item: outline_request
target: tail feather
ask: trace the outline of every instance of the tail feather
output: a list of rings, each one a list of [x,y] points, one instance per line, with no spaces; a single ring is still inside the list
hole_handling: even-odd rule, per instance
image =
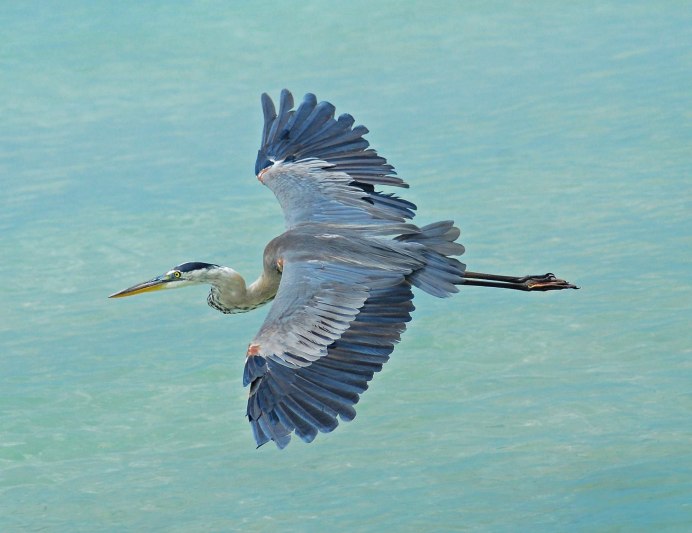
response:
[[[403,242],[416,243],[424,246],[422,253],[426,265],[411,274],[408,279],[412,284],[434,296],[441,297],[447,297],[454,293],[459,292],[457,286],[463,283],[466,265],[451,256],[458,256],[464,253],[464,246],[454,241],[460,236],[460,230],[453,225],[453,221],[441,221],[422,227],[418,232],[397,236],[396,240]]]

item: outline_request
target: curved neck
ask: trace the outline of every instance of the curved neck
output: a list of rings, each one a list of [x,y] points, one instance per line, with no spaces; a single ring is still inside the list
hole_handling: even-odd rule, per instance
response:
[[[218,267],[209,273],[205,281],[213,285],[207,301],[210,306],[226,314],[246,312],[256,308],[272,300],[276,294],[278,287],[279,279],[273,279],[263,273],[259,278],[248,286],[242,276],[229,267]]]

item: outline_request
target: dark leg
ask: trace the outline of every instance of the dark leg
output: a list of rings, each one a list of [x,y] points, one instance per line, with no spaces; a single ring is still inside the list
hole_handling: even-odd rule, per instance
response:
[[[465,271],[463,285],[491,287],[528,291],[543,291],[569,289],[578,289],[578,287],[564,280],[556,278],[554,274],[550,273],[542,275],[533,275],[520,277],[506,276]]]

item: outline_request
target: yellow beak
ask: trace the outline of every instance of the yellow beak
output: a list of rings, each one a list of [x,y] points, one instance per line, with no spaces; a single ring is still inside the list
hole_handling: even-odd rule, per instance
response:
[[[166,288],[167,278],[162,277],[158,277],[153,279],[133,286],[110,295],[109,298],[120,298],[148,292],[160,290]]]

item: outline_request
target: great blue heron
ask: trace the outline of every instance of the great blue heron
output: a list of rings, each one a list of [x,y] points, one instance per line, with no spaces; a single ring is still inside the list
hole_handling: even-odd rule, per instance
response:
[[[372,378],[389,357],[412,315],[413,285],[439,298],[458,292],[458,284],[532,291],[558,290],[577,287],[551,274],[517,277],[468,272],[464,264],[452,257],[462,255],[464,247],[456,241],[461,231],[448,220],[421,227],[409,223],[417,206],[395,195],[374,190],[377,185],[408,187],[383,157],[379,156],[362,136],[369,131],[363,126],[353,127],[354,119],[346,113],[334,119],[335,106],[308,93],[295,111],[291,92],[282,90],[278,115],[268,94],[261,95],[264,118],[262,140],[254,171],[259,181],[273,191],[284,212],[286,231],[266,245],[261,276],[249,285],[233,268],[200,262],[186,262],[157,277],[113,294],[112,298],[203,283],[211,285],[208,304],[224,313],[245,312],[275,300],[264,322],[247,349],[243,383],[250,386],[247,413],[258,447],[271,440],[281,449],[288,445],[292,432],[308,443],[320,432],[330,432],[338,426],[338,418],[348,422],[356,416],[354,406]]]

